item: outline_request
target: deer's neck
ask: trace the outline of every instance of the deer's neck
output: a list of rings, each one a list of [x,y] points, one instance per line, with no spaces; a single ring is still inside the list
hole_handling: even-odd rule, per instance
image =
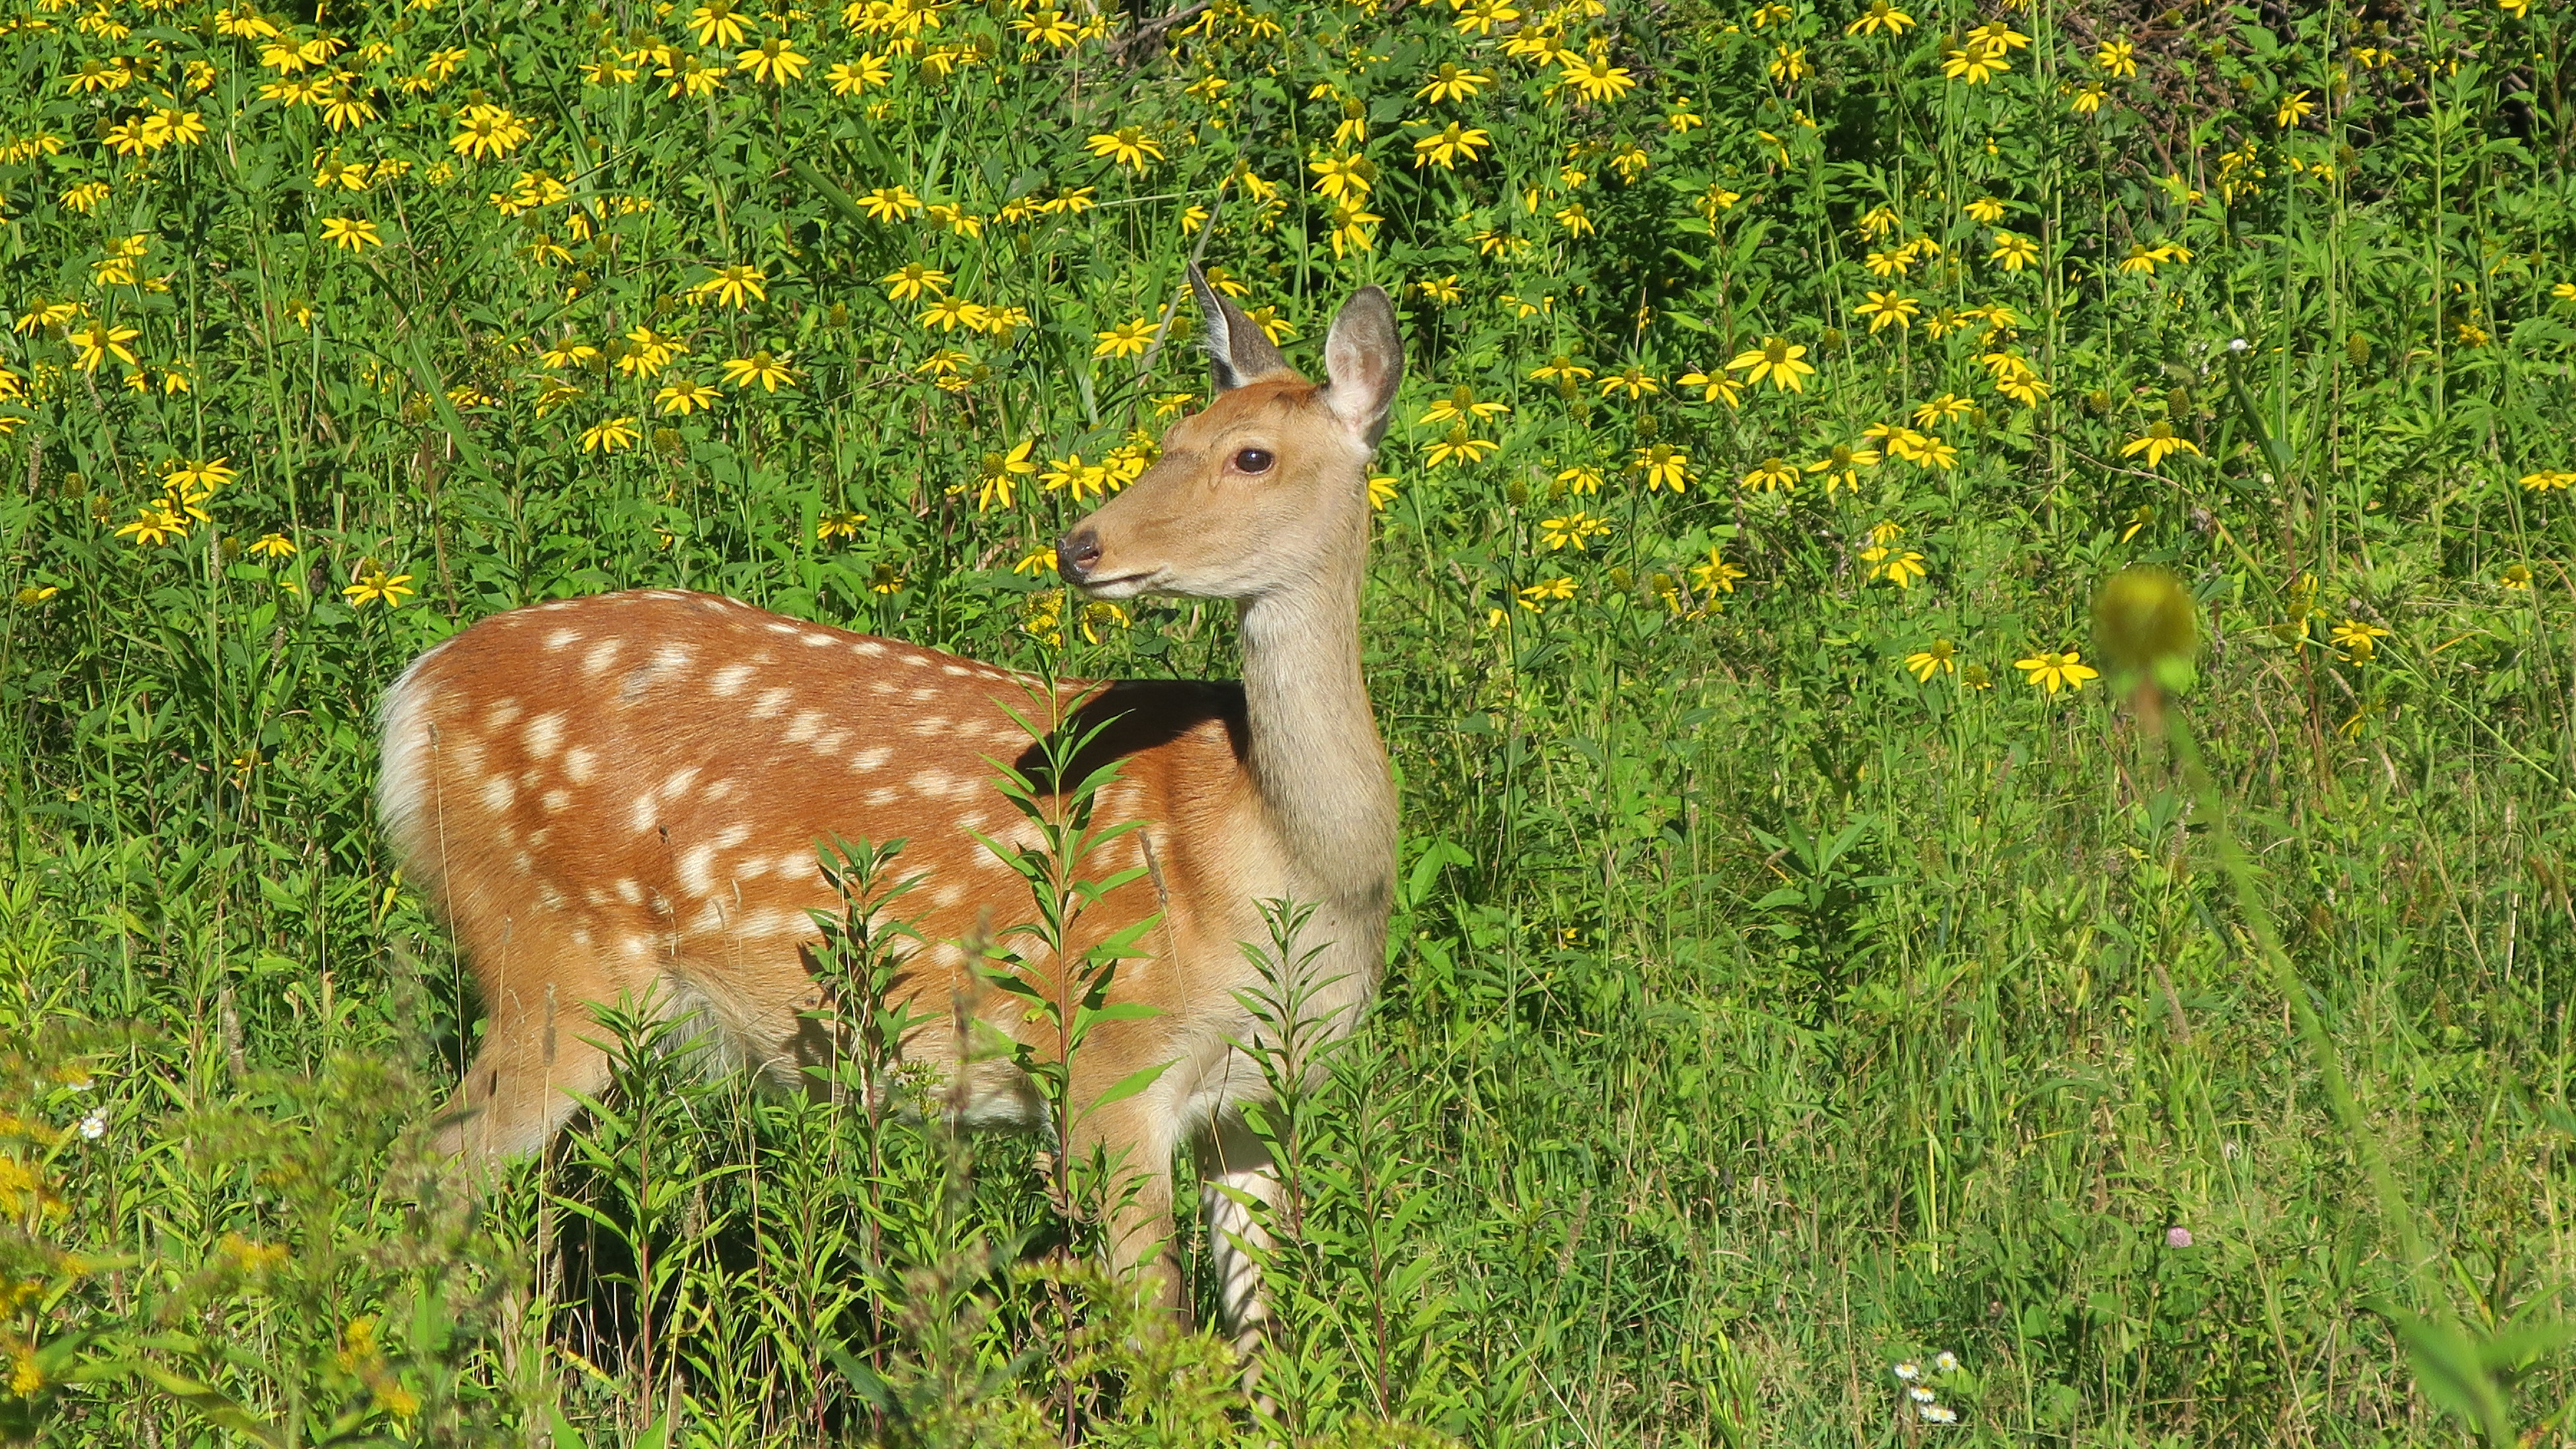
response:
[[[1322,893],[1326,904],[1361,913],[1382,912],[1391,893],[1396,819],[1394,790],[1362,674],[1359,622],[1360,568],[1319,575],[1297,590],[1264,596],[1241,607],[1241,648],[1249,733],[1250,772],[1266,813],[1301,887]]]

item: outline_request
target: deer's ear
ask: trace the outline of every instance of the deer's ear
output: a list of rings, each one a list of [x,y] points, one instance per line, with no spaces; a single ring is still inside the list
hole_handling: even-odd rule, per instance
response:
[[[1403,344],[1391,300],[1383,289],[1371,284],[1354,293],[1334,320],[1324,348],[1327,379],[1324,395],[1334,415],[1366,445],[1374,449],[1384,432],[1404,368]]]
[[[1259,326],[1209,282],[1195,262],[1188,269],[1189,281],[1203,318],[1204,340],[1214,389],[1221,393],[1288,370],[1284,357]]]

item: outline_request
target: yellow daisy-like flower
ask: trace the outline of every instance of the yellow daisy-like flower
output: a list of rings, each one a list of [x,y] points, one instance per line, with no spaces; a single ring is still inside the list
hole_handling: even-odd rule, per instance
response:
[[[1913,320],[1921,311],[1921,302],[1892,290],[1867,292],[1867,300],[1854,310],[1870,320],[1870,331],[1874,334],[1890,326],[1895,326],[1901,330],[1910,329]]]
[[[1937,674],[1955,673],[1957,667],[1955,657],[1956,649],[1952,642],[1945,639],[1937,639],[1923,649],[1907,654],[1902,664],[1920,683],[1928,683]]]
[[[1038,466],[1033,460],[1034,438],[1019,443],[1007,452],[989,453],[982,458],[978,482],[977,508],[979,512],[996,507],[1009,508],[1015,500],[1018,479],[1035,474]],[[1049,549],[1049,568],[1053,566],[1052,549]]]
[[[2034,240],[2006,231],[1998,231],[1995,235],[1995,244],[1989,258],[2007,272],[2017,272],[2038,263],[2038,250]]]
[[[361,251],[368,247],[383,245],[377,224],[370,220],[344,217],[327,217],[322,219],[324,241],[328,243],[353,252]]]
[[[738,390],[745,390],[756,384],[772,394],[782,386],[793,385],[795,376],[783,359],[764,349],[755,352],[748,357],[730,359],[723,364],[724,381]]]
[[[663,414],[685,416],[714,405],[721,395],[716,388],[683,378],[663,387],[655,393],[654,399]]]
[[[370,558],[362,561],[352,583],[344,587],[341,591],[354,607],[362,609],[373,604],[381,604],[388,608],[399,607],[403,600],[418,591],[408,587],[414,577],[407,573],[393,574]]]
[[[1742,477],[1743,486],[1761,492],[1780,490],[1794,491],[1800,478],[1800,469],[1773,455],[1759,462]]]
[[[1140,356],[1150,344],[1155,330],[1154,323],[1144,317],[1137,317],[1108,330],[1095,332],[1094,357],[1122,358]]]
[[[2141,436],[2126,443],[2121,451],[2124,457],[2144,455],[2149,469],[2157,468],[2167,456],[2179,452],[2197,455],[2202,451],[2193,442],[2177,434],[2170,421],[2159,419],[2148,426]]]
[[[2355,664],[2368,663],[2375,657],[2378,639],[2389,637],[2392,631],[2384,627],[2347,617],[2330,632],[2331,642],[2344,651],[2348,659]]]
[[[1666,487],[1678,495],[1686,492],[1691,479],[1689,469],[1690,457],[1686,450],[1659,443],[1638,448],[1634,451],[1631,467],[1642,474],[1650,493]]]
[[[782,86],[799,78],[810,63],[809,58],[795,50],[792,41],[782,37],[772,37],[755,48],[744,50],[737,55],[737,66],[751,74],[756,82]]]
[[[1159,143],[1135,126],[1125,126],[1112,131],[1092,134],[1085,143],[1085,149],[1094,156],[1142,173],[1151,162],[1164,159],[1164,152]]]
[[[637,419],[631,415],[604,420],[585,430],[580,439],[583,452],[615,453],[636,443],[641,437]]]
[[[913,301],[926,294],[935,298],[944,296],[950,274],[913,261],[881,278],[881,284],[887,288],[889,299],[898,302]]]
[[[1816,367],[1801,360],[1809,352],[1805,346],[1790,343],[1780,337],[1766,337],[1757,348],[1743,352],[1727,364],[1728,372],[1744,371],[1749,384],[1758,385],[1768,379],[1778,391],[1804,393],[1803,377],[1816,373]]]
[[[692,295],[738,309],[747,308],[753,300],[766,300],[765,271],[752,264],[736,264],[717,269],[716,275],[692,288]]]
[[[2079,652],[2071,649],[2061,653],[2040,651],[2015,662],[2015,667],[2024,671],[2027,683],[2042,688],[2052,697],[2062,689],[2079,691],[2088,682],[2099,677],[2098,671],[2082,663]]]

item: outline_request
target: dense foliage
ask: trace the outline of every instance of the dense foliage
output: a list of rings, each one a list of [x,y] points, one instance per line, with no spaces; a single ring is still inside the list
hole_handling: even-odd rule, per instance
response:
[[[1852,0],[1202,0],[1159,13],[1044,0],[856,0],[844,7],[10,0],[0,36],[0,692],[9,868],[0,881],[0,1430],[56,1443],[1638,1443],[2375,1443],[2571,1432],[2558,1344],[2569,1274],[2576,725],[2571,24],[2548,2],[2258,5]],[[533,599],[678,584],[1006,662],[1097,675],[1226,674],[1231,624],[1201,607],[1089,604],[1054,587],[1047,544],[1206,392],[1181,270],[1193,254],[1301,359],[1354,285],[1398,294],[1412,370],[1380,467],[1370,677],[1404,784],[1404,858],[1386,999],[1289,1112],[1300,1175],[1258,1405],[1216,1339],[1164,1331],[1087,1266],[1031,1147],[697,1079],[645,1018],[622,1023],[622,1086],[480,1209],[425,1185],[404,1135],[450,1087],[475,1011],[437,925],[386,862],[368,810],[375,695],[409,656],[475,619]],[[2086,633],[2097,582],[2138,561],[2184,580],[2207,642],[2166,708],[2196,729],[2212,786],[2197,792]]]

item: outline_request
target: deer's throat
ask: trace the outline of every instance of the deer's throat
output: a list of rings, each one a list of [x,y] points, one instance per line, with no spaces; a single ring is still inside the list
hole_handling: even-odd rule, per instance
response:
[[[1365,909],[1382,906],[1391,885],[1396,811],[1392,782],[1363,677],[1358,623],[1359,581],[1355,571],[1350,577],[1319,579],[1305,590],[1262,597],[1243,606],[1241,635],[1251,775],[1270,827],[1299,884],[1329,896],[1332,905]]]

